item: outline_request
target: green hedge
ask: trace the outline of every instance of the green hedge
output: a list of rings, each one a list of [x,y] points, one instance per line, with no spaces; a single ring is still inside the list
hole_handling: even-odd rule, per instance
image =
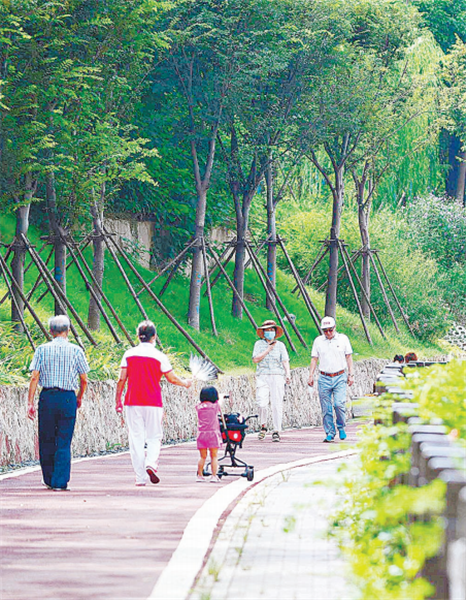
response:
[[[441,516],[445,503],[445,484],[440,479],[417,489],[397,483],[397,476],[410,471],[410,435],[404,422],[393,426],[391,408],[394,398],[387,394],[375,399],[374,416],[377,425],[368,424],[362,427],[358,446],[359,454],[354,466],[346,470],[339,508],[332,524],[332,534],[338,538],[341,549],[347,559],[363,600],[424,600],[433,592],[431,584],[419,575],[426,559],[436,555],[442,543],[444,527]],[[414,391],[413,402],[419,403],[419,415],[427,421],[442,418],[451,438],[461,445],[466,445],[466,362],[453,361],[447,365],[439,365],[414,371],[406,381],[406,386]],[[424,517],[414,521],[413,516]]]

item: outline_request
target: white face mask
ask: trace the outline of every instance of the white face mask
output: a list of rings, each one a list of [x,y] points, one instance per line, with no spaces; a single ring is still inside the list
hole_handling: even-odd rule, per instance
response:
[[[264,334],[264,338],[269,341],[273,340],[275,338],[276,332],[274,331],[265,331]]]

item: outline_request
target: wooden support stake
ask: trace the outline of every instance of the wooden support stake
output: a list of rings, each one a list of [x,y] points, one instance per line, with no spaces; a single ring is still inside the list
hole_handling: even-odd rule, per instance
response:
[[[147,285],[151,287],[153,283],[166,273],[177,261],[181,260],[191,247],[195,244],[196,240],[192,240],[173,260],[160,271]],[[140,294],[146,290],[142,287],[141,290],[136,294],[137,296],[142,295]]]
[[[343,252],[343,248],[341,240],[337,239],[338,248],[339,248],[342,259],[344,263],[347,275],[358,309],[361,320],[367,339],[372,347],[373,343],[363,314],[362,309],[352,277],[346,259],[345,253]]]
[[[208,275],[208,266],[207,259],[205,242],[204,237],[201,238],[202,246],[202,254],[204,267],[204,271],[206,275],[206,289],[208,297],[209,304],[209,308],[211,321],[213,334],[216,338],[218,336],[218,332],[217,332],[215,320],[213,303],[210,285],[210,281]]]
[[[167,289],[173,278],[181,265],[182,261],[182,258],[179,258],[176,262],[171,271],[160,291],[158,294],[158,297],[161,298]]]
[[[303,297],[303,299],[310,315],[312,318],[320,334],[322,334],[320,323],[321,319],[320,315],[312,302],[295,266],[294,265],[291,259],[281,238],[278,236],[278,240],[287,261],[289,265],[296,282]]]
[[[43,281],[41,275],[39,274],[33,286],[29,292],[27,296],[27,297],[29,301],[32,297],[32,296],[36,290]],[[45,261],[45,265],[48,266],[48,264],[51,258],[54,251],[54,250],[53,246],[50,250],[50,252]],[[29,265],[34,264],[31,258],[31,262],[30,261]]]
[[[249,310],[245,304],[243,299],[237,290],[217,256],[214,250],[213,250],[208,243],[206,246],[209,250],[216,263],[229,285],[242,307],[256,332],[258,328],[258,326]]]
[[[22,326],[24,331],[34,352],[36,350],[35,345],[24,318],[20,307],[10,285],[5,268],[4,258],[0,256],[0,267],[3,274],[8,291],[11,297],[12,301],[15,306],[18,315]],[[15,283],[17,284],[17,291],[21,292],[20,288],[15,279]]]
[[[117,344],[121,344],[122,343],[109,318],[97,294],[82,268],[70,244],[69,245],[65,239],[64,241],[65,245],[73,259],[79,273],[90,293],[94,299],[109,329]]]
[[[103,237],[104,241],[127,286],[130,293],[134,300],[142,315],[145,320],[149,320],[147,313],[141,303],[122,265],[110,244],[108,240],[110,239],[116,245],[112,237],[107,235],[107,231]],[[119,252],[123,255],[122,251]],[[123,257],[126,258],[126,256]]]
[[[357,252],[352,255],[349,259],[352,264],[359,257],[360,251],[359,249]],[[325,282],[320,285],[316,290],[318,292],[322,291],[328,284],[328,280],[326,278]],[[345,268],[343,264],[338,268],[337,273],[337,278],[340,273]]]
[[[271,237],[270,233],[266,238],[265,240],[261,241],[257,248],[256,255],[269,243]],[[243,268],[247,269],[252,259],[250,258],[249,257],[245,264],[245,267]]]
[[[371,312],[374,318],[382,336],[385,339],[387,339],[380,322],[376,314],[372,304],[368,295],[362,284],[362,282],[358,274],[354,264],[352,258],[359,253],[354,253],[353,257],[349,257],[349,255],[344,245],[342,245],[342,248],[345,253],[348,263],[352,269],[358,283],[360,287],[361,291],[365,298]]]
[[[128,258],[117,242],[111,237],[109,237],[111,242],[119,252],[122,257],[131,270],[148,293],[168,319],[172,322],[198,352],[215,366],[219,373],[223,373],[213,362],[188,333],[177,321],[163,304],[157,296],[148,285]],[[108,241],[106,241],[107,245],[109,246]],[[107,239],[105,235],[103,239]]]
[[[274,298],[275,298],[284,312],[290,324],[291,324],[302,344],[307,348],[306,344],[299,331],[294,324],[289,314],[284,306],[275,289],[272,285],[262,266],[259,262],[249,243],[245,239],[245,244],[254,267],[262,285],[271,304],[274,312],[285,334],[285,336],[293,352],[296,352],[296,348],[288,332],[284,322],[277,308]],[[270,285],[266,285],[268,280]]]
[[[416,337],[408,320],[404,312],[396,294],[379,256],[378,255],[377,251],[373,251],[376,257],[390,290],[394,298],[401,315],[412,336]]]
[[[52,295],[62,311],[66,314],[66,307],[68,307],[77,322],[88,339],[93,345],[97,345],[97,343],[90,332],[69,300],[66,296],[61,288],[45,266],[41,257],[37,253],[25,236],[21,234],[31,256],[35,262],[36,266],[43,276],[44,280]],[[73,324],[71,323],[71,329],[75,337],[78,344],[84,349],[84,346]]]
[[[17,290],[27,309],[41,330],[47,340],[50,341],[51,337],[49,333],[42,323],[40,319],[25,296],[24,294],[9,268],[5,260],[0,257],[0,260],[3,260],[4,269],[10,278],[10,279],[14,286]]]
[[[91,279],[93,284],[107,305],[112,314],[131,346],[136,346],[131,336],[128,332],[112,305],[103,291],[102,287],[98,283],[81,250],[77,245],[75,249]]]
[[[47,288],[35,302],[40,303],[45,296],[50,292]],[[85,249],[90,242],[90,236],[88,235],[81,243],[85,242],[83,246],[83,250]],[[75,259],[71,259],[66,266],[66,272],[73,264]],[[42,279],[40,275],[39,276],[38,280]],[[53,253],[53,248],[52,251]]]
[[[230,261],[234,254],[236,250],[236,245],[231,247],[227,247],[219,258],[220,263],[222,261],[224,256],[228,253],[227,257],[224,261],[223,265],[224,269]],[[211,290],[216,284],[223,274],[221,270],[219,269],[218,273],[210,284]],[[217,265],[211,271],[213,272],[209,274],[209,278],[216,268],[218,268]],[[203,294],[206,295],[207,291]],[[202,287],[202,282],[201,285]]]
[[[327,247],[324,242],[319,249],[317,256],[313,264],[306,275],[302,280],[304,285],[308,285],[307,284],[313,272],[318,265],[328,252],[328,245]],[[295,293],[299,288],[297,284],[291,293]]]
[[[397,323],[392,309],[390,303],[388,296],[377,268],[377,266],[371,252],[369,250],[369,255],[378,283],[383,295],[384,301],[386,305],[395,328],[396,332],[399,333],[399,328]]]

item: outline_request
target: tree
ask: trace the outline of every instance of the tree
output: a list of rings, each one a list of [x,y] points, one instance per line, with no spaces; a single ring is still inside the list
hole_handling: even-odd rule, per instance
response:
[[[340,226],[345,192],[345,171],[350,171],[359,159],[357,152],[366,137],[370,138],[377,129],[380,112],[386,105],[393,106],[402,102],[404,94],[399,92],[399,86],[404,87],[403,77],[396,79],[393,75],[394,65],[398,65],[408,44],[412,39],[416,24],[415,11],[398,1],[384,2],[371,0],[362,2],[354,6],[344,2],[333,4],[334,22],[338,27],[335,35],[337,41],[332,49],[332,63],[324,75],[323,85],[312,91],[306,99],[307,107],[303,135],[306,146],[306,154],[324,178],[332,194],[332,218],[329,241],[330,253],[325,314],[335,317],[337,296],[337,281]]]
[[[294,125],[301,96],[316,77],[325,59],[326,40],[325,17],[319,5],[309,2],[298,4],[283,0],[269,5],[250,3],[250,19],[242,25],[247,39],[237,39],[236,44],[244,56],[241,74],[234,92],[230,94],[225,110],[226,114],[225,123],[220,139],[228,170],[228,181],[234,204],[236,217],[236,246],[234,284],[241,298],[243,294],[244,281],[245,244],[252,201],[262,179],[266,178],[269,245],[268,250],[268,275],[273,286],[275,281],[276,245],[275,216],[276,204],[281,196],[273,197],[272,185],[272,173],[274,161],[279,160],[289,153],[295,154],[292,161],[297,162],[301,154],[298,131]],[[235,295],[233,299],[232,314],[241,319],[242,307],[239,298]],[[249,48],[249,38],[254,39],[254,49]],[[271,308],[272,300],[268,300],[267,307]]]
[[[423,17],[424,25],[430,29],[443,52],[448,54],[458,42],[466,43],[466,0],[412,0],[414,5],[417,6]],[[463,165],[465,157],[464,152],[464,138],[460,138],[455,130],[449,126],[442,133],[440,137],[440,148],[444,157],[444,161],[450,165],[446,173],[445,185],[447,194],[456,198],[464,196],[464,191],[466,176],[466,169]]]
[[[446,56],[444,62],[444,66],[442,71],[446,86],[442,96],[442,107],[445,120],[445,125],[446,129],[456,136],[460,143],[459,151],[457,152],[458,168],[458,172],[456,190],[456,199],[466,207],[466,44],[458,38],[456,42]]]

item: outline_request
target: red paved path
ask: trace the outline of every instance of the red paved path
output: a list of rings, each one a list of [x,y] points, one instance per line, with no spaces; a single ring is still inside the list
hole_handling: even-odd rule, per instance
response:
[[[72,468],[71,492],[63,493],[52,492],[42,487],[40,470],[1,481],[1,562],[0,599],[5,600],[76,600],[85,599],[138,600],[147,598],[179,542],[187,523],[205,500],[214,494],[219,487],[209,483],[197,484],[194,480],[198,452],[193,443],[163,448],[159,472],[162,483],[139,488],[134,486],[129,454],[121,454],[75,463]],[[248,436],[237,456],[255,466],[256,471],[275,465],[343,449],[342,444],[323,444],[323,428],[285,431],[280,444],[272,443],[270,437],[260,443],[255,435]],[[356,423],[348,426],[348,442],[355,442]],[[237,478],[225,478],[223,486]]]

